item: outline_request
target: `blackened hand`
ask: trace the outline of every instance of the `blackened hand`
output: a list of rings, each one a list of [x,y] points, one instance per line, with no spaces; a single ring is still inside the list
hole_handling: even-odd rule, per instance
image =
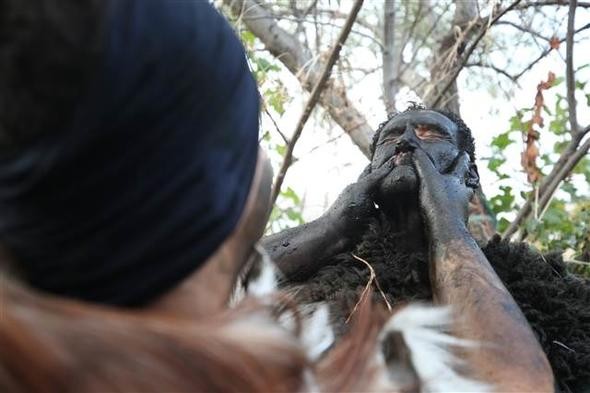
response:
[[[336,231],[349,240],[353,241],[357,240],[365,229],[370,217],[374,216],[376,211],[374,203],[374,197],[378,190],[381,181],[392,169],[392,163],[388,162],[372,172],[370,170],[370,165],[363,171],[356,183],[348,185],[342,192],[334,203],[323,216]]]
[[[418,148],[413,152],[413,160],[419,179],[419,198],[423,216],[431,230],[438,229],[444,231],[446,225],[461,224],[465,225],[468,217],[468,204],[473,194],[473,189],[466,185],[466,181],[469,171],[469,156],[464,152],[460,153],[449,173],[441,174],[435,167],[425,152]]]

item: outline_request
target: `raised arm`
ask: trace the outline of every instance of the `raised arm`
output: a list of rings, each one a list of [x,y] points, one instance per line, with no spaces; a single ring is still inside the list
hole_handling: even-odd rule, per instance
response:
[[[328,259],[352,247],[362,234],[366,227],[369,218],[375,213],[374,196],[381,179],[391,171],[391,165],[384,165],[371,173],[368,166],[360,176],[357,182],[346,187],[335,202],[322,216],[312,222],[263,238],[261,243],[284,274],[291,280],[304,280],[321,268]]]
[[[431,278],[435,302],[452,305],[458,316],[457,333],[460,337],[478,342],[477,348],[465,352],[465,357],[476,376],[494,385],[499,392],[549,392],[554,390],[552,371],[547,359],[520,309],[493,269],[467,229],[467,204],[473,192],[464,184],[470,175],[470,164],[466,154],[458,159],[453,172],[442,176],[434,167],[429,159],[420,149],[416,149],[413,156],[420,181],[420,202],[425,222],[429,231]]]

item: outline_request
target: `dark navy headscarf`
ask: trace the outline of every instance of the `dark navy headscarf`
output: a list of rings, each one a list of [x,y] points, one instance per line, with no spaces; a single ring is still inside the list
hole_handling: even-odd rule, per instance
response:
[[[18,268],[32,286],[60,295],[114,305],[137,306],[155,299],[198,268],[232,232],[243,210],[255,169],[257,150],[259,98],[254,80],[248,69],[243,48],[228,23],[206,1],[114,0],[108,4],[103,59],[85,96],[81,97],[72,122],[64,123],[65,127],[12,156],[0,155],[0,241],[16,259]]]

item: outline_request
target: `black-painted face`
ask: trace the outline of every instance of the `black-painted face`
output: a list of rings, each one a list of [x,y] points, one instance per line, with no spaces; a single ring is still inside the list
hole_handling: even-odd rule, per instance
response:
[[[384,179],[381,193],[388,197],[395,193],[416,190],[417,177],[411,161],[411,155],[416,145],[421,147],[429,156],[439,172],[444,173],[450,169],[460,152],[458,145],[459,133],[457,125],[445,116],[437,112],[428,110],[419,110],[403,113],[394,117],[382,128],[381,133],[376,145],[372,161],[372,168],[378,168],[392,160],[394,165],[391,173]]]

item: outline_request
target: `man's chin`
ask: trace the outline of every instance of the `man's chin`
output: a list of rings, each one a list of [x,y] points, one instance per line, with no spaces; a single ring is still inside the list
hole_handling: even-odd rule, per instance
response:
[[[418,189],[418,178],[414,168],[409,165],[402,165],[394,168],[382,181],[378,192],[377,203],[383,207],[399,201],[401,195],[416,194]]]

